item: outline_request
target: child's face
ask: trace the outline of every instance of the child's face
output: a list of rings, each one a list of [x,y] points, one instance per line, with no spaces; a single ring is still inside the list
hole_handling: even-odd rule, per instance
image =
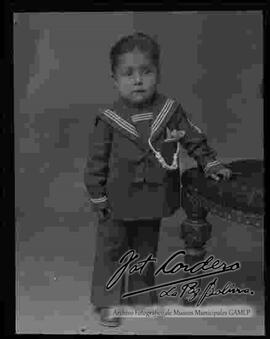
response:
[[[139,105],[144,103],[150,99],[156,91],[156,87],[158,82],[158,72],[157,68],[147,54],[146,54],[136,49],[134,51],[123,54],[118,58],[118,63],[115,72],[113,76],[115,83],[121,97],[126,100],[133,105]]]

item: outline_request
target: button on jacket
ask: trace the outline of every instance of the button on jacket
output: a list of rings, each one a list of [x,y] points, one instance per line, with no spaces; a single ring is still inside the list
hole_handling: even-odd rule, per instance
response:
[[[159,152],[168,165],[172,163],[177,147],[177,142],[166,143],[167,131],[175,130],[182,133],[182,138],[179,139],[180,144],[186,149],[189,156],[193,157],[205,172],[222,166],[216,158],[216,152],[207,143],[206,135],[188,119],[180,103],[161,94],[156,94],[152,103],[141,110],[127,106],[121,99],[114,103],[111,108],[102,110],[96,115],[94,130],[91,140],[84,176],[85,184],[90,196],[90,201],[94,204],[108,203],[112,210],[112,219],[149,219],[166,217],[170,215],[180,206],[180,175],[179,168],[173,169],[164,168],[153,152]]]

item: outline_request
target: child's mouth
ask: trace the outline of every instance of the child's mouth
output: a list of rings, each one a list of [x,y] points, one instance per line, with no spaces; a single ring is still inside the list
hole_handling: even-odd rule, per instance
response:
[[[144,93],[146,91],[144,90],[134,90],[133,93]]]

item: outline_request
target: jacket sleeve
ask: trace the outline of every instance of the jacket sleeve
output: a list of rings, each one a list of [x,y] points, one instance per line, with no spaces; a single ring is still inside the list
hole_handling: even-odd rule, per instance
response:
[[[218,159],[217,161],[217,152],[212,148],[208,145],[206,136],[199,127],[198,127],[191,122],[186,113],[180,105],[177,114],[177,129],[183,132],[183,136],[180,140],[180,144],[187,150],[188,155],[192,157],[197,161],[198,165],[204,172],[206,176],[213,174],[219,170],[224,167]]]
[[[111,151],[112,137],[113,134],[112,127],[97,116],[95,120],[95,124],[92,136],[89,138],[90,140],[89,152],[84,173],[84,182],[88,192],[90,196],[90,201],[95,207],[102,208],[107,207],[107,201],[106,188],[107,178],[109,170],[109,160]]]

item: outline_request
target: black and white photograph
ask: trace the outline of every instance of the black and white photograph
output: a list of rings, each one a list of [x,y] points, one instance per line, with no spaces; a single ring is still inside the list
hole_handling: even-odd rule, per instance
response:
[[[54,334],[261,335],[265,335],[264,188],[264,45],[263,10],[231,10],[22,12],[13,12],[14,116],[15,235],[16,334]]]

